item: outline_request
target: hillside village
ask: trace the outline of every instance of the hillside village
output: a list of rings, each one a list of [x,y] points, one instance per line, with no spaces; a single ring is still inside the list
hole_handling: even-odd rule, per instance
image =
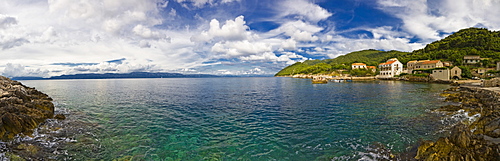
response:
[[[385,62],[381,63],[377,66],[369,66],[364,63],[352,63],[349,69],[337,70],[329,74],[314,75],[308,74],[300,74],[294,75],[291,77],[300,78],[311,78],[315,80],[322,80],[335,79],[333,80],[346,79],[350,80],[357,79],[373,79],[396,80],[438,81],[443,82],[454,82],[452,80],[464,80],[471,79],[475,80],[486,79],[490,79],[494,78],[495,82],[500,76],[500,61],[492,64],[490,58],[482,58],[476,55],[464,55],[462,66],[454,66],[452,62],[448,62],[439,60],[412,60],[406,63],[406,66],[396,58],[389,59]],[[487,86],[500,86],[500,82],[489,85]],[[358,75],[357,73],[363,73],[362,75]],[[357,71],[365,71],[363,72],[355,72]]]
[[[421,49],[410,52],[392,51],[382,51],[373,49],[358,51],[346,54],[333,59],[315,60],[308,60],[304,62],[299,62],[285,68],[278,72],[275,76],[285,76],[301,78],[332,79],[393,79],[415,81],[438,82],[453,82],[457,80],[489,80],[495,78],[494,80],[500,80],[500,68],[500,31],[492,31],[482,28],[470,28],[463,29],[443,39],[431,43]]]
[[[351,69],[361,69],[370,70],[375,73],[377,70],[379,74],[375,77],[385,78],[398,77],[403,75],[424,76],[428,76],[434,79],[439,80],[449,80],[454,79],[456,80],[468,78],[476,79],[483,78],[491,78],[497,76],[500,72],[500,62],[496,62],[496,67],[488,67],[483,64],[483,62],[487,61],[491,58],[482,58],[477,55],[468,55],[464,56],[464,60],[463,64],[471,75],[462,74],[462,69],[457,66],[453,66],[452,62],[443,62],[440,60],[412,60],[407,63],[406,67],[396,58],[392,58],[388,60],[384,63],[379,64],[378,68],[374,68],[374,66],[367,66],[363,63],[353,63]]]
[[[490,61],[489,58],[482,58],[476,55],[466,55],[463,60],[464,70],[469,70],[470,75],[463,73],[463,69],[457,66],[455,66],[450,62],[444,62],[440,60],[412,60],[408,62],[405,67],[397,58],[392,58],[383,63],[380,63],[376,69],[374,66],[368,66],[363,63],[354,63],[351,65],[351,69],[359,69],[368,70],[374,73],[379,73],[374,77],[381,78],[389,78],[398,77],[406,75],[415,76],[426,76],[430,77],[435,80],[448,80],[455,79],[455,80],[471,78],[474,79],[479,79],[492,78],[497,76],[500,72],[500,62],[496,62],[496,66],[494,67],[487,66],[483,63]]]

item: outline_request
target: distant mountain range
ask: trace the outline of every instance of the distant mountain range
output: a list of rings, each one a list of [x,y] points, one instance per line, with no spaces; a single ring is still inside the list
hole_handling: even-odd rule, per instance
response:
[[[159,73],[139,72],[134,72],[130,73],[116,73],[94,74],[84,74],[66,75],[56,76],[48,78],[36,77],[14,77],[11,79],[16,80],[37,80],[58,79],[111,79],[134,78],[203,78],[226,77],[241,77],[243,76],[227,75],[221,75],[199,74],[191,74],[169,73]],[[251,75],[254,76],[268,76],[266,75]]]

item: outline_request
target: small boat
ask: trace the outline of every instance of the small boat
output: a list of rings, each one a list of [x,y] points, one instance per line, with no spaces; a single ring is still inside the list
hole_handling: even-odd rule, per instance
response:
[[[326,78],[320,77],[315,77],[312,79],[312,83],[315,84],[324,84],[328,83],[328,80]]]

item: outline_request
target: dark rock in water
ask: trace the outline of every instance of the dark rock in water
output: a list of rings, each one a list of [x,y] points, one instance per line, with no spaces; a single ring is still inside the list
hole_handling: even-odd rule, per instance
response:
[[[25,86],[19,82],[11,80],[0,75],[0,139],[4,141],[12,139],[18,134],[29,135],[33,133],[33,129],[46,120],[46,119],[53,118],[54,112],[54,106],[51,101],[53,100],[47,95],[36,90],[36,89]]]
[[[472,121],[465,121],[461,124],[459,124],[452,128],[450,136],[440,138],[436,141],[423,141],[418,148],[417,154],[415,158],[418,160],[500,160],[500,94],[491,89],[487,89],[471,87],[454,87],[444,92],[443,96],[447,96],[446,101],[462,102],[459,106],[455,106],[451,105],[442,107],[436,111],[443,111],[452,113],[461,110],[468,112],[469,116],[474,115],[480,116]]]

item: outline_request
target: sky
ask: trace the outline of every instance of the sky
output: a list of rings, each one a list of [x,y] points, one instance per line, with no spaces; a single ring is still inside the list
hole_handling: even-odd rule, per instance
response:
[[[168,72],[191,74],[244,75],[272,75],[289,65],[311,59],[329,59],[355,51],[369,49],[411,51],[422,48],[429,43],[443,38],[461,29],[472,27],[488,28],[490,30],[500,30],[500,0],[252,0],[1,0],[0,5],[0,74],[10,77],[30,76],[47,77],[68,74],[93,73]]]

